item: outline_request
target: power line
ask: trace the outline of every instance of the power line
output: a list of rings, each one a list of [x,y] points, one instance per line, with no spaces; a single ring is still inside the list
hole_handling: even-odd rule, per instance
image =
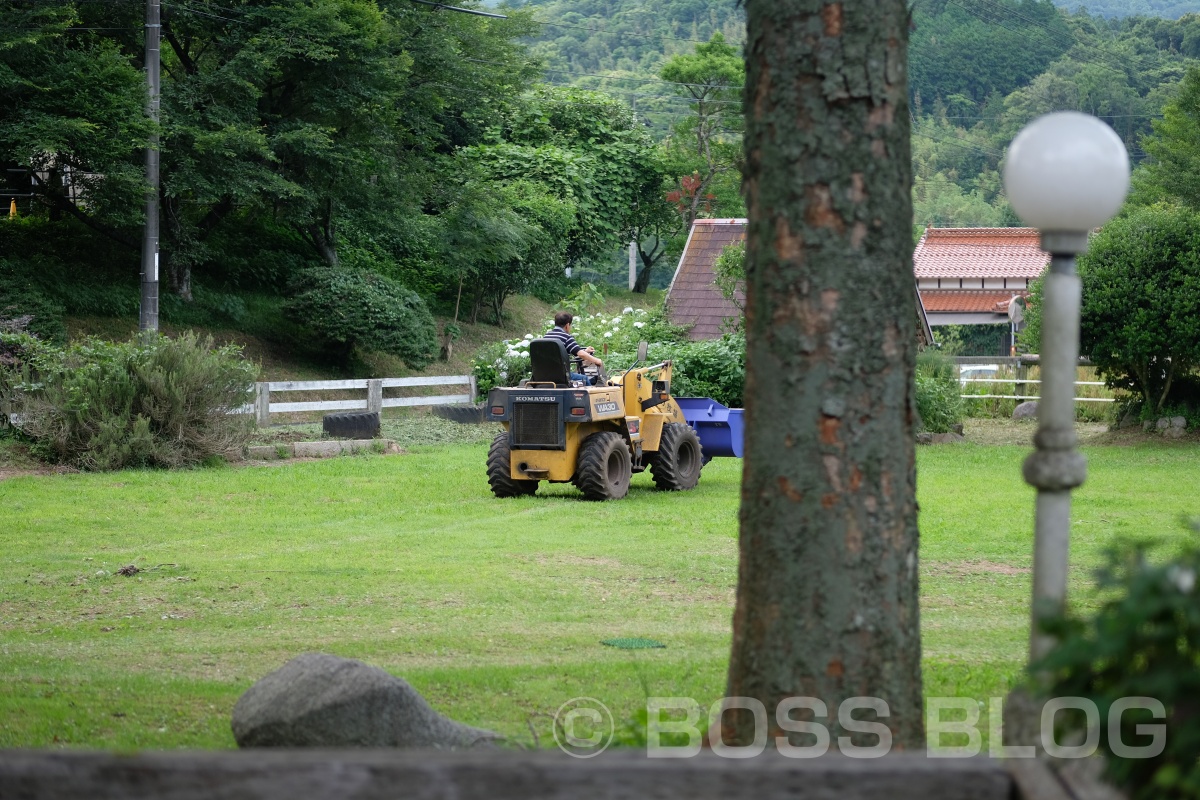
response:
[[[220,20],[232,22],[240,24],[245,24],[246,20],[222,16],[205,11],[202,11],[183,4],[172,3],[163,3],[167,8],[180,10],[184,12]]]
[[[435,7],[440,10],[444,10],[464,13],[474,15],[493,18],[508,19],[506,15],[485,12],[453,6],[427,0],[410,0],[413,2]]]
[[[612,32],[616,35],[655,39],[662,39],[702,44],[710,44],[711,40],[707,41],[659,34],[646,34],[629,31]],[[598,33],[610,33],[603,28],[594,28],[583,26],[534,20],[535,23],[540,25],[583,30]],[[726,43],[738,47],[743,46],[744,42],[734,40]]]

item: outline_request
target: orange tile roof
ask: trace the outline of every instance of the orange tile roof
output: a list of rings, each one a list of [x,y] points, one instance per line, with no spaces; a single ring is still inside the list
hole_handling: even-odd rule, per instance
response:
[[[1028,291],[1007,289],[1001,290],[970,290],[920,289],[919,294],[927,313],[988,313],[1007,314],[1008,305],[1013,295],[1028,296]]]
[[[927,228],[914,252],[914,275],[918,278],[1037,278],[1049,263],[1050,255],[1041,249],[1039,233],[1033,228]]]

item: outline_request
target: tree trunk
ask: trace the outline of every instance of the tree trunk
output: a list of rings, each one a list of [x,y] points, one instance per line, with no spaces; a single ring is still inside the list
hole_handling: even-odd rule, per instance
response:
[[[644,263],[644,266],[638,271],[633,288],[633,292],[638,293],[646,293],[650,284],[653,265],[652,263]]]
[[[339,261],[334,242],[328,227],[313,223],[308,226],[307,231],[309,239],[316,251],[327,265],[335,267],[339,265]]]
[[[167,279],[167,289],[189,304],[195,300],[192,291],[192,270],[189,262],[173,258],[168,252],[165,259],[165,268],[164,272]]]
[[[748,209],[746,435],[740,523],[740,563],[727,695],[757,699],[767,707],[769,736],[783,735],[775,715],[781,699],[806,696],[824,701],[828,714],[817,718],[836,738],[847,734],[859,746],[872,746],[886,737],[849,731],[838,721],[840,703],[850,697],[876,697],[886,702],[888,714],[878,719],[891,732],[893,749],[923,746],[918,591],[913,375],[916,347],[911,228],[909,119],[906,90],[907,11],[903,0],[864,0],[848,4],[823,0],[747,0],[747,79],[744,193]],[[722,733],[729,744],[753,741],[753,717],[739,712],[724,715]],[[812,735],[802,735],[791,744],[812,745]],[[874,712],[859,711],[852,718],[874,720]]]

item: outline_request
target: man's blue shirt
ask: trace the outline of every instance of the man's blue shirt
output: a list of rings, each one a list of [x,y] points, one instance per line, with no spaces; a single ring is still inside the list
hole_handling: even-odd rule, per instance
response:
[[[552,330],[546,333],[544,338],[560,341],[564,346],[569,356],[576,356],[582,348],[570,334],[561,327],[555,326]]]

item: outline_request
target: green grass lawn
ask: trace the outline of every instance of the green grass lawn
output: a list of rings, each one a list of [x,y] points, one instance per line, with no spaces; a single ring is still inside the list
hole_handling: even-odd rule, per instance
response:
[[[525,744],[549,742],[550,717],[561,703],[580,694],[602,699],[620,719],[632,717],[648,695],[690,696],[708,704],[723,693],[736,574],[737,509],[741,461],[720,459],[708,465],[696,492],[658,494],[643,474],[623,502],[583,503],[572,486],[544,486],[537,497],[498,501],[489,494],[483,472],[485,444],[414,446],[407,455],[349,457],[265,467],[21,477],[0,481],[0,747],[232,748],[229,724],[232,705],[252,682],[300,652],[322,651],[363,660],[408,679],[441,711],[461,721],[498,730]],[[923,638],[927,694],[1001,696],[1019,675],[1026,650],[1033,493],[1020,479],[1020,464],[1029,447],[961,445],[919,450]],[[1090,480],[1075,494],[1072,597],[1086,603],[1091,569],[1114,536],[1182,535],[1179,518],[1200,508],[1200,455],[1194,447],[1145,446],[1089,448]],[[654,638],[668,648],[625,652],[602,646],[598,640],[625,636]],[[131,562],[144,571],[126,578],[115,571]]]

